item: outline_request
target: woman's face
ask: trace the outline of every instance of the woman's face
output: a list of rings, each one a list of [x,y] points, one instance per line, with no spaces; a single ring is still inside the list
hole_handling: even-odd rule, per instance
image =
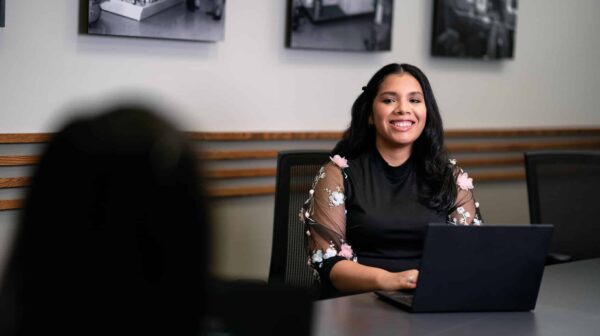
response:
[[[372,115],[370,119],[373,123],[376,130],[376,142],[378,146],[384,146],[390,148],[402,147],[400,148],[412,147],[412,145],[421,134],[425,126],[427,111],[425,103],[423,91],[418,81],[411,75],[406,73],[387,75],[384,80],[380,85],[372,106]]]

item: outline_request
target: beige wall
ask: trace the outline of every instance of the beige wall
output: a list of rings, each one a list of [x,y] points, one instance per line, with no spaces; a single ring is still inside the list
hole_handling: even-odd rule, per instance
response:
[[[87,111],[126,97],[147,100],[167,108],[168,115],[189,130],[226,131],[341,130],[349,123],[349,107],[361,88],[376,69],[390,62],[408,62],[419,66],[430,76],[447,128],[465,128],[599,126],[598,91],[600,84],[600,19],[600,0],[533,0],[519,1],[515,59],[497,62],[432,58],[429,53],[433,1],[413,0],[395,1],[392,51],[371,54],[297,50],[284,49],[285,1],[227,1],[225,42],[203,43],[78,35],[79,0],[53,1],[32,0],[6,2],[6,28],[0,28],[0,133],[52,131],[70,112],[73,106]],[[214,270],[226,276],[266,279],[268,272],[273,214],[273,196],[217,200],[215,205]],[[525,185],[521,183],[482,183],[476,187],[487,222],[516,223],[528,221]],[[16,211],[0,212],[0,263],[14,227]],[[13,146],[1,146],[0,155],[13,152]],[[20,191],[6,190],[2,193],[19,196]]]
[[[297,50],[284,48],[286,0],[268,1],[250,1],[234,0],[226,2],[225,40],[217,43],[206,43],[82,35],[78,34],[79,0],[52,1],[32,0],[6,2],[6,27],[0,30],[0,103],[0,132],[39,132],[53,129],[71,106],[91,107],[111,102],[123,96],[147,99],[169,107],[169,115],[180,120],[186,129],[215,131],[324,130],[341,130],[349,123],[349,106],[376,69],[389,62],[407,62],[420,66],[430,78],[448,128],[458,128],[585,125],[600,124],[600,115],[597,111],[597,89],[600,85],[600,39],[597,34],[600,29],[600,2],[596,0],[519,0],[515,53],[515,59],[497,62],[429,57],[433,0],[395,0],[392,51],[374,53]]]

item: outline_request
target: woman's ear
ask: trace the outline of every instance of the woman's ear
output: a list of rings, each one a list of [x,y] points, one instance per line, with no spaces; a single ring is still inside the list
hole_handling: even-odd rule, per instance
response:
[[[370,126],[374,124],[372,115],[373,114],[369,115],[368,120],[368,125],[370,125]]]

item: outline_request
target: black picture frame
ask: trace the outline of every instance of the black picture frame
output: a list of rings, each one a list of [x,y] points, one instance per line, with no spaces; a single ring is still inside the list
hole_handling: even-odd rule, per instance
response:
[[[224,41],[225,0],[83,0],[87,9],[86,14],[85,33],[93,35],[120,36],[146,38],[210,42]]]
[[[393,18],[393,0],[288,0],[286,31],[286,47],[293,49],[302,49],[369,52],[386,51],[391,50]]]
[[[434,0],[433,26],[431,44],[431,52],[432,56],[494,60],[499,59],[514,59],[514,47],[517,13],[517,0]]]
[[[5,27],[5,0],[0,0],[0,27]]]

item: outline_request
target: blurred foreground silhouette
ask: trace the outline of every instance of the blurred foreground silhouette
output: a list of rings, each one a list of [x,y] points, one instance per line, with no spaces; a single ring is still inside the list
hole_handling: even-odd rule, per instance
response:
[[[195,155],[178,130],[149,109],[138,106],[122,106],[92,117],[84,117],[68,122],[50,141],[37,166],[27,193],[12,252],[4,276],[0,293],[1,335],[57,334],[100,335],[124,334],[135,335],[198,335],[205,306],[209,245],[209,225],[201,178]]]

